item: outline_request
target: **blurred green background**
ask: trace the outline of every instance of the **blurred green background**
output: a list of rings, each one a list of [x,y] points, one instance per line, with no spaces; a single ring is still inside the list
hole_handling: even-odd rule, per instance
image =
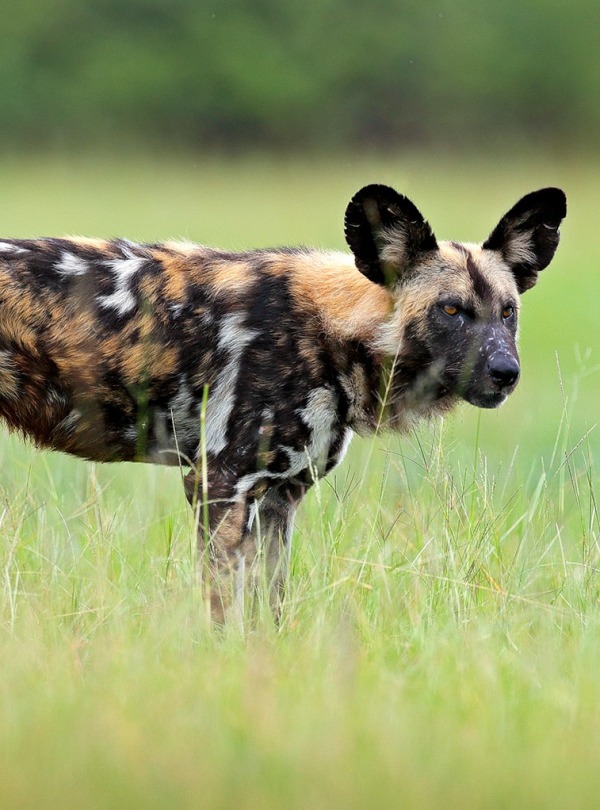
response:
[[[2,13],[3,43],[0,55],[0,142],[37,147],[51,143],[72,147],[128,136],[136,142],[243,149],[251,145],[283,148],[365,147],[396,149],[415,144],[447,148],[498,144],[514,138],[558,145],[596,145],[599,121],[600,71],[597,54],[600,8],[594,0],[573,0],[566,6],[556,0],[472,0],[423,2],[412,0],[203,0],[25,0],[4,6]]]

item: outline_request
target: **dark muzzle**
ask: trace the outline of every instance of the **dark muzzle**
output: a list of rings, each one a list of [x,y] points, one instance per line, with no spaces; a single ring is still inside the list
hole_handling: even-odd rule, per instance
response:
[[[514,356],[507,354],[500,354],[496,353],[488,362],[488,372],[494,384],[501,389],[508,388],[514,386],[518,380],[520,372],[519,364]]]

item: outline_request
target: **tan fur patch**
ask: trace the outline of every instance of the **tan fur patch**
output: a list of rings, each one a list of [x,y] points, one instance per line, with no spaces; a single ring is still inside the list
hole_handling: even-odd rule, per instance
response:
[[[216,294],[227,294],[236,297],[240,296],[247,292],[254,279],[251,266],[246,262],[239,260],[235,261],[227,260],[217,260],[211,263],[206,273],[207,284],[210,285]]]
[[[328,253],[294,256],[290,274],[290,284],[297,306],[321,320],[327,333],[340,339],[370,340],[378,326],[388,318],[393,308],[392,297],[389,290],[370,281],[356,269],[353,259],[345,254]],[[274,272],[279,272],[279,268],[275,266]]]
[[[65,238],[76,246],[84,248],[88,248],[96,250],[100,252],[106,251],[110,243],[106,239],[93,238],[78,236],[69,236]]]
[[[195,254],[200,254],[205,251],[204,247],[193,242],[184,240],[180,241],[171,240],[161,243],[163,247],[168,250],[186,257]]]
[[[190,265],[189,259],[171,253],[163,250],[151,250],[152,257],[161,264],[164,272],[161,275],[165,296],[174,304],[180,303],[186,299],[187,292],[190,279],[193,275],[193,269]]]

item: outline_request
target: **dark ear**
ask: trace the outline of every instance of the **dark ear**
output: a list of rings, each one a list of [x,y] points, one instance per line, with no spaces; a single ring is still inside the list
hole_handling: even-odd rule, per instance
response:
[[[526,195],[504,216],[483,245],[484,249],[499,251],[511,268],[517,282],[518,290],[522,293],[536,284],[538,272],[546,268],[552,259],[559,242],[559,226],[566,214],[566,197],[562,190],[555,188],[545,188]]]
[[[415,263],[426,253],[436,250],[437,242],[428,224],[411,201],[388,186],[374,184],[362,188],[352,199],[347,208],[345,218],[345,231],[346,241],[354,254],[357,268],[372,281],[379,284],[393,285],[406,269]]]

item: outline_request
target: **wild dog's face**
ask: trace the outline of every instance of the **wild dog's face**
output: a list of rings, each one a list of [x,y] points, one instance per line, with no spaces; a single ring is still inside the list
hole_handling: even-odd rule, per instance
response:
[[[519,295],[514,278],[497,257],[478,247],[456,243],[440,243],[431,267],[423,267],[420,281],[436,279],[434,289],[423,288],[417,277],[403,288],[399,297],[401,309],[414,312],[409,330],[414,333],[413,340],[421,344],[429,358],[431,393],[435,396],[454,394],[479,407],[495,407],[502,403],[517,384],[520,371],[516,341],[519,305]]]
[[[457,396],[479,407],[490,408],[499,406],[516,386],[520,372],[516,342],[520,295],[536,283],[538,273],[550,263],[559,241],[559,226],[566,213],[566,196],[557,188],[548,188],[526,195],[506,214],[482,245],[437,241],[429,225],[409,200],[388,187],[373,185],[363,189],[351,200],[346,213],[346,238],[355,256],[357,268],[375,283],[389,286],[396,302],[394,317],[380,336],[380,348],[406,365],[413,366],[410,381],[420,402]]]

